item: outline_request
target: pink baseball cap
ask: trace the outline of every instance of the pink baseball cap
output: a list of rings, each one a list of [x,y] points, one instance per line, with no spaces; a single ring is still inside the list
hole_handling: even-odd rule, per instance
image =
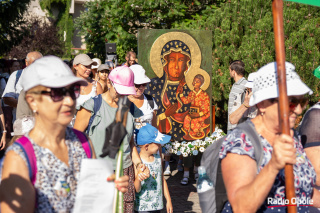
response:
[[[119,93],[121,95],[136,95],[136,93],[134,85],[134,74],[132,70],[128,67],[125,65],[123,66],[117,67],[111,71],[108,77],[112,82],[118,94]]]

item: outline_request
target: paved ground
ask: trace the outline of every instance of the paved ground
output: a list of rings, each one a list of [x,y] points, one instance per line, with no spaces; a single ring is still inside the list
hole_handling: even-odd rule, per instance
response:
[[[173,205],[173,212],[176,213],[188,212],[189,213],[201,213],[201,208],[200,208],[198,196],[196,188],[196,183],[194,179],[192,178],[194,177],[193,173],[190,173],[189,185],[185,186],[181,185],[180,182],[182,180],[183,172],[180,172],[176,169],[177,163],[176,161],[172,163],[170,163],[172,174],[171,176],[164,176],[167,181],[172,201]],[[162,213],[163,213],[167,212],[163,210]]]

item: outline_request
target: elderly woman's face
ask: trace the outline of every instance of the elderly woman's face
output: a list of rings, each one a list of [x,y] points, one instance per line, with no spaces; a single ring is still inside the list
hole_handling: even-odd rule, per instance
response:
[[[34,99],[36,110],[38,115],[42,120],[46,120],[53,123],[67,126],[71,121],[75,113],[75,109],[76,99],[80,93],[80,85],[71,85],[63,88],[47,88],[36,91],[30,93],[36,96],[41,95],[41,99],[40,97]]]
[[[307,102],[303,96],[289,96],[289,124],[290,128],[294,128],[297,117],[301,114],[307,103]],[[263,116],[269,121],[270,121],[275,124],[273,125],[279,125],[278,102],[278,98],[274,99],[264,101],[266,105],[265,112]],[[281,127],[277,126],[277,129]]]

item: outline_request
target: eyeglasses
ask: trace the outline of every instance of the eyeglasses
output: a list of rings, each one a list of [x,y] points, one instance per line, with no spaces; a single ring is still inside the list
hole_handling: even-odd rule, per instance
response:
[[[135,84],[136,89],[137,88],[140,88],[142,85],[142,87],[146,87],[147,84],[145,83],[143,84]]]
[[[57,102],[63,100],[65,96],[67,96],[68,93],[73,100],[74,100],[79,97],[80,93],[80,85],[75,85],[73,86],[72,86],[68,89],[64,87],[62,88],[50,88],[50,91],[42,90],[44,91],[38,91],[32,92],[30,93],[37,94],[41,94],[41,95],[45,94],[49,95],[54,102]]]
[[[295,107],[297,107],[300,103],[301,108],[304,109],[308,103],[308,97],[297,98],[295,97],[289,97],[289,107],[290,111],[293,111]]]

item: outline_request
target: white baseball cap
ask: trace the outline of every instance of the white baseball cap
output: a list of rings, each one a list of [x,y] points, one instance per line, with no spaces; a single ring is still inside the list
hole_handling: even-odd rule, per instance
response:
[[[134,84],[142,84],[149,83],[151,80],[146,76],[145,72],[146,72],[144,68],[140,65],[137,64],[130,66],[130,69],[133,71],[134,75]]]
[[[58,88],[67,86],[76,83],[85,86],[88,84],[86,80],[76,77],[68,66],[59,58],[55,56],[46,56],[37,60],[25,69],[21,78],[21,83],[25,92],[32,88],[36,86],[40,85],[51,88]]]
[[[277,77],[277,66],[276,62],[272,62],[260,68],[255,74],[253,82],[252,95],[249,102],[249,106],[253,106],[262,101],[270,99],[279,97],[279,93]],[[295,71],[295,66],[289,62],[285,62],[286,71],[287,93],[288,96],[297,96],[307,94],[311,95],[313,93],[311,89],[303,82],[301,80],[299,76]]]
[[[96,65],[92,65],[92,67],[90,68],[94,69],[98,69],[98,68],[101,64],[101,60],[98,58],[94,58],[91,60],[97,63]]]

